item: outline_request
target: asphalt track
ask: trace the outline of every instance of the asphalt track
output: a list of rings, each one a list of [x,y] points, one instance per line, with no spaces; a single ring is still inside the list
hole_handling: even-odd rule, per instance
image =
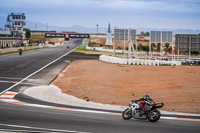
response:
[[[188,119],[170,119],[172,116],[164,116],[169,119],[161,119],[157,122],[153,123],[143,119],[139,119],[123,120],[119,112],[113,111],[109,111],[112,113],[101,113],[107,111],[103,110],[90,109],[83,107],[73,107],[71,106],[54,104],[34,99],[21,95],[16,95],[14,99],[29,103],[37,104],[37,106],[28,106],[24,104],[16,104],[0,100],[0,130],[7,131],[34,132],[83,132],[106,133],[133,133],[131,132],[142,133],[144,132],[153,133],[200,133],[200,124],[199,117],[175,116],[178,117],[185,117]],[[22,56],[15,54],[0,56],[0,92],[2,92],[10,87],[12,88],[8,91],[18,92],[30,86],[43,85],[49,85],[53,79],[69,64],[71,60],[82,59],[98,59],[98,56],[90,55],[86,55],[79,53],[71,53],[63,57],[41,70],[39,69],[74,49],[80,45],[83,39],[72,39],[69,44],[70,48],[67,50],[66,45],[57,47],[38,50],[34,51],[24,52]],[[13,87],[12,86],[21,81],[32,73],[36,73],[19,84]],[[48,106],[52,106],[55,108],[48,108],[44,106],[39,106],[42,104]]]

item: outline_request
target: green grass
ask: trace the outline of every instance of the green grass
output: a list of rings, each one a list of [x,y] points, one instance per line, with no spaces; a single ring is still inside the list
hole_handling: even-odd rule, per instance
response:
[[[114,52],[109,52],[101,51],[93,50],[81,49],[77,49],[72,52],[91,52],[104,53],[112,53]],[[114,53],[117,54],[123,54],[121,53]]]
[[[35,39],[44,40],[44,36],[42,35],[31,35],[30,39]]]
[[[90,39],[84,39],[80,47],[78,48],[81,49],[85,49],[86,46],[89,40]]]
[[[87,97],[82,98],[85,99],[88,103],[90,101],[89,97],[85,96]]]
[[[83,49],[77,49],[72,52],[103,52],[101,51],[91,50]]]

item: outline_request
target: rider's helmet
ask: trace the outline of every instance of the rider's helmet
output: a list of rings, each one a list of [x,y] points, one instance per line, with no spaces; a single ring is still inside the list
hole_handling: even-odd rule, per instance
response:
[[[145,93],[144,95],[144,99],[146,99],[150,97],[148,93]]]

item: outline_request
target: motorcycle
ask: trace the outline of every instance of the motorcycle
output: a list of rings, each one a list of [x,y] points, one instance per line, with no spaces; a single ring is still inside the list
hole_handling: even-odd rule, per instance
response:
[[[143,101],[138,103],[139,102],[133,101],[131,101],[129,105],[129,108],[125,109],[122,114],[122,118],[126,120],[128,120],[132,118],[132,117],[138,119],[136,118],[140,118],[144,117],[144,118],[149,120],[151,122],[155,122],[159,120],[161,115],[160,111],[156,109],[161,108],[165,105],[164,104],[163,102],[159,103],[151,103],[147,101]]]

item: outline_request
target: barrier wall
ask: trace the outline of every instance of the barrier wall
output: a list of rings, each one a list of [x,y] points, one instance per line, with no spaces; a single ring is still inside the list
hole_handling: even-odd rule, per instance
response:
[[[118,64],[131,65],[151,65],[155,66],[166,65],[175,65],[177,66],[181,65],[181,61],[171,61],[159,60],[155,60],[139,59],[125,59],[117,57],[104,55],[101,55],[99,58],[99,60],[106,62]]]

